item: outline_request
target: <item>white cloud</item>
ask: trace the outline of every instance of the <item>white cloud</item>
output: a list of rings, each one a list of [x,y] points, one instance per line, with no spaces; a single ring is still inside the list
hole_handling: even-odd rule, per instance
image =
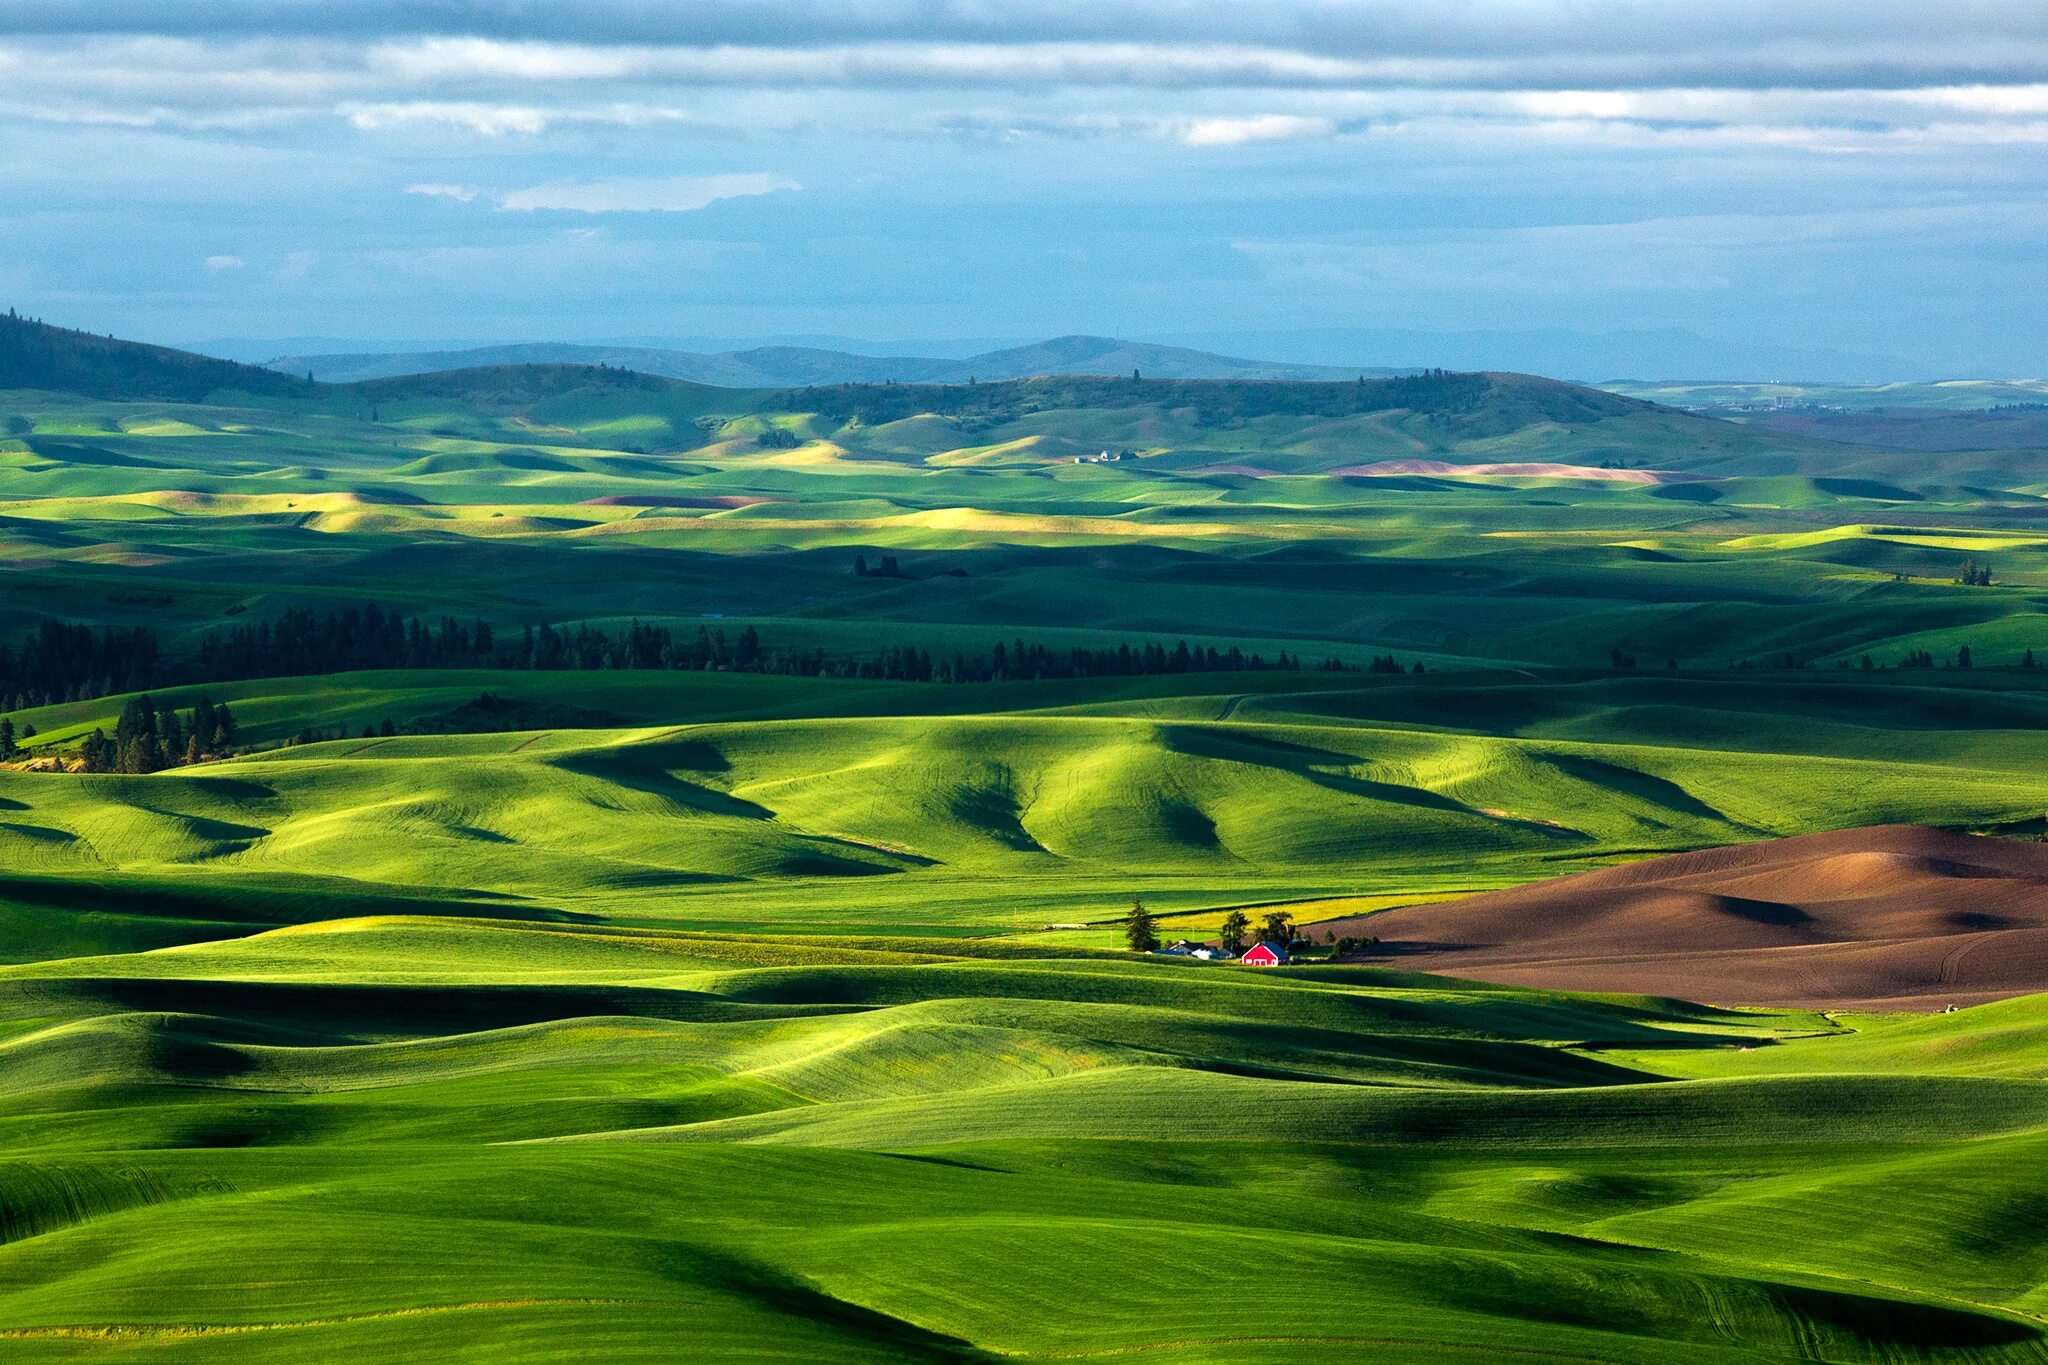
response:
[[[515,211],[560,210],[588,213],[627,212],[693,212],[721,200],[767,194],[778,191],[802,189],[795,180],[767,172],[702,176],[625,178],[575,183],[544,184],[508,193],[499,201],[502,208]]]
[[[1180,140],[1191,146],[1234,146],[1248,143],[1332,136],[1336,130],[1335,122],[1326,118],[1298,115],[1264,114],[1245,117],[1214,117],[1191,120],[1178,132]]]
[[[247,266],[244,258],[236,255],[214,255],[206,258],[205,265],[208,270],[218,272],[239,270]]]
[[[478,195],[478,188],[471,185],[444,183],[417,183],[406,186],[406,193],[416,195],[449,199],[464,203],[472,202]]]
[[[350,106],[346,113],[353,126],[366,131],[381,131],[423,123],[439,123],[494,137],[510,134],[539,134],[547,129],[550,120],[546,111],[534,107],[467,102],[413,101]]]

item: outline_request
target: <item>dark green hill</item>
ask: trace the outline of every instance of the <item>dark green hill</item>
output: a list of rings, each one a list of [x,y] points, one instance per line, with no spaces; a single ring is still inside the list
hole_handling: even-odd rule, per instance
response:
[[[499,365],[386,378],[336,386],[334,391],[378,402],[425,400],[453,401],[500,412],[580,394],[622,397],[638,402],[651,395],[664,397],[691,392],[736,392],[604,365],[552,363]]]
[[[0,389],[45,389],[104,399],[199,402],[221,393],[264,399],[312,399],[349,421],[389,422],[480,440],[527,439],[540,428],[554,441],[639,451],[688,451],[723,442],[780,447],[826,439],[875,459],[920,461],[945,450],[1027,443],[1026,462],[1126,447],[1180,461],[1246,457],[1273,473],[1332,472],[1370,461],[1430,456],[1456,463],[1508,461],[1747,474],[1835,472],[1846,456],[1868,465],[1873,453],[1761,430],[1535,375],[1443,372],[1333,381],[1044,375],[982,382],[854,383],[779,388],[736,388],[691,382],[607,364],[506,364],[331,384],[160,347],[103,338],[11,317],[0,323]]]
[[[224,390],[265,397],[312,397],[321,387],[301,377],[172,349],[57,327],[20,317],[11,311],[0,322],[0,390],[31,389],[62,391],[102,399],[148,399],[198,402]]]
[[[764,408],[814,412],[829,418],[875,425],[927,414],[1006,421],[1049,411],[1150,407],[1186,411],[1203,426],[1264,417],[1339,417],[1402,409],[1438,413],[1476,413],[1503,387],[1519,393],[1531,384],[1552,391],[1550,407],[1569,408],[1579,417],[1549,416],[1539,420],[1588,420],[1592,415],[1646,409],[1651,405],[1556,382],[1515,376],[1436,373],[1431,375],[1338,382],[1155,379],[1057,376],[961,385],[920,384],[832,385],[766,395]]]

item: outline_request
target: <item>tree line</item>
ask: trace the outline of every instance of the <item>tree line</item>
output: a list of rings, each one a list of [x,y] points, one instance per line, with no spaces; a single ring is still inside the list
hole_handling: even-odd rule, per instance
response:
[[[122,709],[112,738],[97,727],[79,744],[79,756],[85,772],[143,774],[232,754],[237,726],[228,706],[201,696],[190,712],[182,715],[171,707],[158,708],[148,694],[131,697]]]
[[[859,657],[830,656],[821,648],[769,647],[751,625],[730,636],[722,627],[699,625],[693,633],[638,621],[610,632],[587,624],[523,626],[516,634],[495,629],[488,620],[405,617],[373,604],[340,610],[290,609],[274,620],[238,624],[209,633],[190,657],[174,658],[153,629],[101,628],[47,621],[15,646],[0,645],[0,710],[13,710],[175,686],[378,669],[485,668],[519,670],[714,670],[822,677],[956,683],[1234,671],[1300,670],[1303,661],[1283,649],[1271,657],[1242,649],[1149,642],[1092,648],[1055,646],[1018,639],[980,651],[904,640]],[[1354,666],[1330,657],[1319,668],[1354,672]],[[1400,671],[1392,656],[1374,662],[1372,671]]]

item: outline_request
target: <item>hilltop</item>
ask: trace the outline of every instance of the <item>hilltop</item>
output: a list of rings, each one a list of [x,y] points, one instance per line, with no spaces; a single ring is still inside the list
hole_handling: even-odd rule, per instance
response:
[[[1554,988],[1675,995],[1727,1004],[1818,1007],[1902,1008],[1982,1001],[2048,989],[2048,845],[1904,826],[1832,832],[1657,858],[1442,904],[1413,906],[1319,926],[1318,932],[1375,934],[1380,952],[1414,969]]]
[[[104,399],[149,399],[197,402],[224,391],[273,398],[311,397],[318,387],[302,377],[173,349],[67,329],[20,317],[11,310],[0,322],[0,391],[26,389],[57,391]]]

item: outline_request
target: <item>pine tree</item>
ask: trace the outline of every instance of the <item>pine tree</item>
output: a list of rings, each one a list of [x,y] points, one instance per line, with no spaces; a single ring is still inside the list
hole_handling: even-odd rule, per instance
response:
[[[0,717],[0,761],[12,760],[18,752],[15,729],[11,718]]]
[[[1155,917],[1144,906],[1141,899],[1134,898],[1131,910],[1125,921],[1126,942],[1132,952],[1151,952],[1160,946]]]
[[[101,729],[95,728],[80,744],[79,753],[84,771],[90,773],[105,773],[114,771],[116,764],[116,745]]]

